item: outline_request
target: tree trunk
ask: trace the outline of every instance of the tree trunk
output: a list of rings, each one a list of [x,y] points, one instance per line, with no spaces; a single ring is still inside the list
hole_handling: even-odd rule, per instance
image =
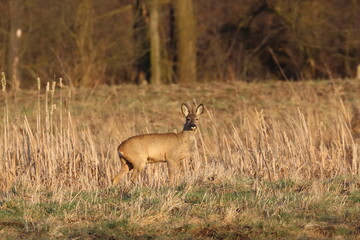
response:
[[[136,59],[134,64],[135,74],[135,82],[138,84],[146,83],[150,78],[150,53],[149,49],[150,47],[150,43],[148,33],[148,27],[149,29],[148,22],[149,22],[148,18],[148,14],[144,0],[133,0],[134,24],[133,28],[134,32],[133,36],[135,53],[134,54]]]
[[[161,58],[160,49],[159,23],[158,2],[158,0],[151,0],[150,7],[150,42],[151,50],[150,48],[151,66],[151,76],[150,83],[153,84],[160,84],[161,82],[161,71],[160,62]]]
[[[177,51],[177,56],[176,71],[178,78],[178,82],[183,83],[190,83],[196,81],[196,38],[197,40],[196,31],[196,26],[193,8],[192,0],[174,0],[175,30],[176,45]]]
[[[20,47],[22,31],[21,26],[21,0],[9,0],[10,8],[10,13],[11,17],[10,26],[9,47],[8,58],[8,66],[9,78],[13,91],[15,92],[20,89],[21,75],[19,67],[20,57]]]
[[[79,68],[78,73],[79,79],[77,79],[76,85],[81,86],[89,86],[93,85],[95,80],[97,76],[95,58],[96,54],[92,51],[95,51],[93,44],[92,34],[93,34],[94,21],[92,1],[88,0],[83,0],[80,4],[77,11],[77,15],[76,22],[77,30],[76,41],[78,46],[79,52]]]

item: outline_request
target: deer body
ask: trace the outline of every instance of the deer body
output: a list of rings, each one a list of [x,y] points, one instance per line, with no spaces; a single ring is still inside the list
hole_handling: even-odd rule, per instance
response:
[[[113,180],[113,185],[117,184],[129,171],[134,170],[132,181],[135,180],[139,172],[143,170],[148,163],[167,162],[170,182],[174,181],[177,164],[180,161],[189,157],[190,153],[190,148],[194,140],[197,127],[198,116],[203,113],[204,107],[201,103],[194,112],[189,108],[187,104],[182,104],[181,108],[186,120],[183,131],[179,133],[163,133],[161,134],[157,133],[134,136],[122,142],[118,148],[118,152],[121,162],[121,171],[117,174]]]

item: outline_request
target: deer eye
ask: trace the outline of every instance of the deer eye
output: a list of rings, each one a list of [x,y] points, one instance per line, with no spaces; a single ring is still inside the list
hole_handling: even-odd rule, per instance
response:
[[[198,121],[198,118],[196,118],[196,121]]]
[[[186,121],[189,122],[190,120],[190,118],[187,118]]]

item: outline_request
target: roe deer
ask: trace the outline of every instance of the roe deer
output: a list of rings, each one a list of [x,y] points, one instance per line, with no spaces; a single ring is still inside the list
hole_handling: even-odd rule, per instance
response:
[[[181,106],[181,110],[184,115],[186,120],[183,129],[180,133],[157,133],[140,135],[131,137],[120,144],[117,151],[121,161],[121,171],[113,178],[113,185],[115,185],[129,172],[133,169],[132,182],[136,179],[139,172],[143,170],[147,163],[167,162],[170,183],[174,183],[175,172],[177,169],[177,165],[179,161],[189,157],[190,150],[195,134],[197,128],[198,116],[204,112],[204,105],[200,104],[194,112],[187,104],[183,103]]]

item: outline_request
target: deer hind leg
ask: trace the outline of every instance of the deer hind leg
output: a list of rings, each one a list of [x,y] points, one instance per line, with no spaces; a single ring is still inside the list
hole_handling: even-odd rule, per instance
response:
[[[127,173],[133,169],[133,165],[127,161],[123,158],[119,158],[121,159],[121,169],[119,173],[113,178],[112,185],[114,186],[118,184],[123,178]]]
[[[134,168],[131,179],[132,182],[135,183],[141,171],[145,168],[146,164],[146,163],[144,160],[142,163],[134,165]]]

